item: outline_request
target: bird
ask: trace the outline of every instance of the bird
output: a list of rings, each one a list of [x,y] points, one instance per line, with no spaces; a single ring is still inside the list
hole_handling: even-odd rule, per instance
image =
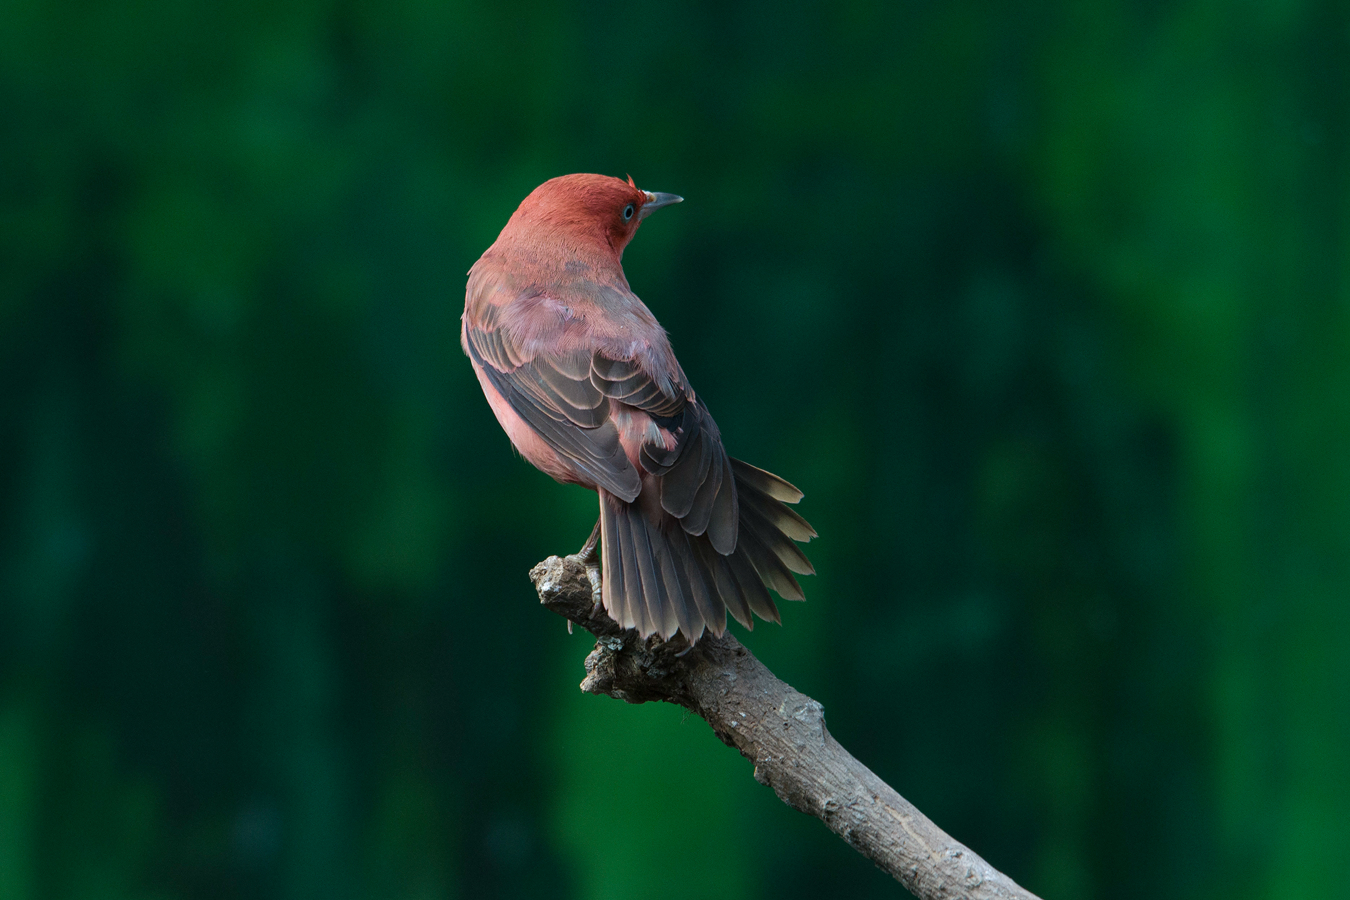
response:
[[[599,603],[620,626],[670,642],[679,633],[691,647],[706,634],[723,635],[729,615],[752,630],[755,617],[782,623],[768,588],[790,601],[805,599],[796,575],[814,574],[814,567],[797,545],[817,536],[815,530],[791,507],[804,493],[780,477],[728,455],[714,419],[680,367],[665,329],[632,290],[622,268],[623,251],[650,213],[683,201],[681,196],[638,189],[633,180],[593,174],[569,174],[544,181],[521,202],[497,238],[469,270],[460,341],[495,416],[520,456],[557,481],[597,491],[600,517],[577,556],[600,578]]]

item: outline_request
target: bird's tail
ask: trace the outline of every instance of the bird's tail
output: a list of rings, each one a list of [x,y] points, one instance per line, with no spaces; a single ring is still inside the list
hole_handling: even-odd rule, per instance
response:
[[[813,528],[786,504],[798,503],[803,493],[775,475],[733,459],[739,514],[736,547],[730,555],[719,554],[706,535],[689,535],[677,518],[658,508],[645,510],[641,500],[629,504],[601,488],[600,497],[603,561],[602,599],[614,620],[644,636],[657,633],[667,640],[680,630],[692,644],[707,630],[716,635],[725,633],[728,612],[747,628],[753,628],[753,614],[767,620],[781,621],[768,589],[773,588],[783,599],[802,600],[805,595],[793,574],[814,574],[813,566],[795,542],[806,542],[817,535]]]

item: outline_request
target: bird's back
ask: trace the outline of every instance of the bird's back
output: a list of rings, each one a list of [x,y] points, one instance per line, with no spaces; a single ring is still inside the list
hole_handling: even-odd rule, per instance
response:
[[[792,600],[804,596],[793,575],[814,571],[794,542],[808,540],[816,532],[784,504],[798,502],[802,493],[782,479],[727,456],[715,421],[689,385],[659,322],[630,289],[621,267],[621,252],[642,218],[633,209],[654,196],[615,179],[596,181],[599,176],[567,176],[537,188],[470,271],[461,339],[495,414],[523,456],[556,479],[599,491],[604,562],[603,598],[607,609],[622,625],[668,638],[681,631],[692,643],[706,630],[722,633],[728,612],[750,628],[754,616],[779,619],[766,584]]]

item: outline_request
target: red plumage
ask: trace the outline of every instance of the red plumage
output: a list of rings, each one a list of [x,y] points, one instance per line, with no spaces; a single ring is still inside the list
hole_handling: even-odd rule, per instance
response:
[[[679,630],[692,644],[706,630],[723,633],[728,612],[750,628],[753,614],[777,621],[779,617],[765,584],[790,600],[804,597],[792,573],[809,574],[814,570],[794,542],[816,536],[808,524],[784,504],[798,502],[802,493],[781,479],[727,456],[716,425],[688,382],[658,321],[631,290],[621,267],[622,252],[648,214],[681,198],[639,190],[629,181],[598,175],[568,175],[545,182],[522,202],[497,239],[469,271],[461,340],[495,415],[522,456],[555,479],[599,491],[604,605],[619,624],[668,639]]]

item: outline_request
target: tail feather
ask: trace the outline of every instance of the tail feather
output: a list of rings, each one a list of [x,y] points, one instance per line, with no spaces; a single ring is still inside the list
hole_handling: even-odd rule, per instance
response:
[[[731,464],[738,482],[749,485],[762,493],[782,502],[794,504],[800,501],[804,495],[802,491],[780,477],[737,459],[731,458]]]
[[[753,613],[763,619],[781,624],[781,618],[767,588],[745,552],[740,549],[727,558],[747,604]]]
[[[726,606],[714,591],[714,578],[692,542],[698,539],[689,537],[682,529],[672,529],[670,533],[672,548],[682,564],[687,580],[681,584],[688,589],[686,595],[694,605],[690,616],[699,622],[686,635],[700,636],[705,627],[716,635],[724,633],[726,626]]]
[[[676,527],[662,529],[653,536],[653,546],[658,564],[658,572],[664,584],[668,606],[661,633],[664,639],[669,639],[678,629],[693,641],[702,633],[703,625],[701,618],[695,623],[696,611],[693,606],[684,567],[675,560],[677,534],[682,534],[682,528]]]
[[[791,601],[805,598],[794,574],[814,574],[814,568],[795,542],[809,540],[816,534],[807,521],[784,505],[801,499],[801,492],[779,477],[734,459],[723,463],[711,452],[693,468],[709,474],[694,491],[682,484],[658,505],[630,502],[601,489],[601,534],[604,560],[603,603],[621,626],[636,629],[641,635],[659,634],[666,640],[681,632],[691,644],[708,631],[718,636],[726,631],[728,615],[752,629],[755,617],[777,622],[782,620],[768,589]],[[685,518],[672,513],[677,512],[689,510]]]
[[[653,632],[647,621],[642,582],[639,573],[636,550],[626,507],[621,499],[602,491],[602,502],[613,506],[615,544],[604,547],[604,558],[619,575],[612,584],[608,577],[602,584],[602,601],[622,627],[635,629],[644,634]]]
[[[607,491],[599,489],[601,530],[602,562],[602,601],[612,618],[624,627],[631,627],[626,623],[630,619],[626,610],[626,592],[622,559],[624,555],[620,545],[619,526],[616,505]]]
[[[761,540],[757,534],[742,521],[742,528],[738,539],[737,556],[744,554],[757,572],[763,584],[774,589],[782,598],[790,600],[804,600],[804,593],[789,569],[774,551]]]
[[[725,607],[728,613],[745,627],[752,630],[754,622],[752,612],[740,587],[727,557],[720,555],[709,543],[699,542],[696,546],[705,564],[712,572],[715,593],[718,599]]]
[[[739,497],[742,509],[751,507],[775,529],[794,541],[806,542],[817,536],[815,531],[804,518],[781,502],[743,482],[738,485],[741,489]]]
[[[662,631],[663,609],[666,605],[662,582],[658,578],[647,525],[638,509],[631,509],[636,515],[629,515],[627,519],[633,543],[633,552],[641,588],[640,595],[636,598],[637,604],[643,611],[646,624],[645,633]]]
[[[751,504],[743,503],[741,522],[743,539],[746,535],[752,536],[775,554],[777,558],[787,569],[796,574],[807,575],[814,574],[814,566],[791,538],[777,529]],[[800,597],[794,597],[790,599],[803,599]]]

